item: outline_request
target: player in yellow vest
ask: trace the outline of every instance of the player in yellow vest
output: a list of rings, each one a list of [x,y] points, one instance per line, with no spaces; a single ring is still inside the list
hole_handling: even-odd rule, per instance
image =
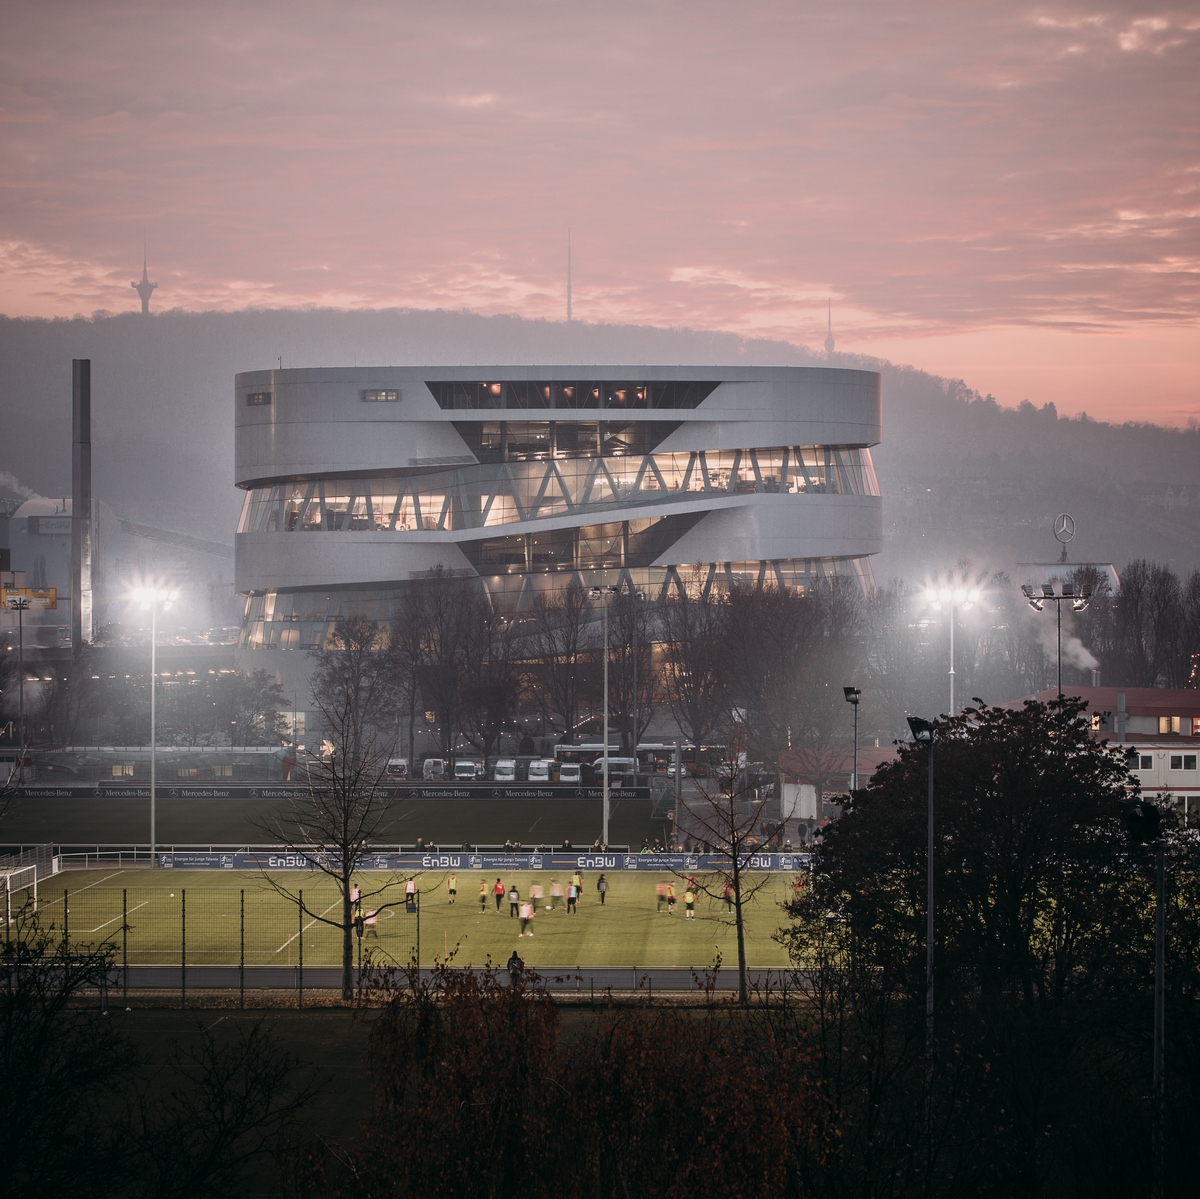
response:
[[[447,879],[448,901],[451,905],[455,903],[457,891],[457,880],[456,875],[452,874]]]
[[[685,893],[684,897],[685,905],[685,919],[692,920],[695,918],[694,908],[695,900],[695,893],[689,888]]]

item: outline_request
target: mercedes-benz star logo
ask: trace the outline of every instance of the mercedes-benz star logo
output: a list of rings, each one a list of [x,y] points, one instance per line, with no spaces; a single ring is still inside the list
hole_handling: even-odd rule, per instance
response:
[[[1074,538],[1076,528],[1074,519],[1071,515],[1064,513],[1058,516],[1054,523],[1054,535],[1059,542],[1065,544],[1069,542]]]

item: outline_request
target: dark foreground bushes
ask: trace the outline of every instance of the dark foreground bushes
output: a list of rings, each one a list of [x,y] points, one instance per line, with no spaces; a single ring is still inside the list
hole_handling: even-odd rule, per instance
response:
[[[821,1154],[827,1110],[812,1084],[805,1042],[761,1013],[647,1007],[582,1014],[564,1030],[560,1011],[531,978],[510,986],[493,975],[445,971],[429,984],[397,992],[377,1023],[372,1050],[376,1108],[346,1153],[326,1154],[310,1144],[295,1146],[284,1156],[284,1191],[296,1195],[351,1195],[432,1197],[658,1196],[694,1199],[801,1195],[801,1161]]]

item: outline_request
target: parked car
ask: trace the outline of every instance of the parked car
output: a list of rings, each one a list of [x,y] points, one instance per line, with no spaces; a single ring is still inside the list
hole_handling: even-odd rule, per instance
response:
[[[407,779],[409,776],[409,764],[407,758],[393,758],[388,760],[385,770],[386,776],[391,779]]]
[[[569,784],[578,785],[582,782],[581,773],[581,765],[578,763],[562,763],[559,767],[559,782]]]
[[[515,759],[498,759],[495,765],[493,777],[496,782],[516,782],[516,763]]]
[[[544,759],[531,761],[528,765],[527,776],[529,782],[549,782],[552,762]]]
[[[423,770],[423,778],[426,780],[440,780],[445,778],[446,774],[446,760],[438,758],[429,758],[424,761]]]

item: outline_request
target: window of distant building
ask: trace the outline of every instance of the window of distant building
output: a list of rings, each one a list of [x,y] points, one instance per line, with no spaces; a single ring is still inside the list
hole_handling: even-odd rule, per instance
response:
[[[266,406],[272,403],[272,392],[252,392],[247,394],[246,400],[247,406]]]
[[[1191,726],[1191,736],[1200,736],[1200,717],[1193,717],[1190,722]]]
[[[1139,756],[1139,769],[1142,771],[1150,771],[1153,767],[1153,755],[1143,754]]]
[[[1158,721],[1160,734],[1180,733],[1181,729],[1181,718],[1177,716],[1159,716]]]
[[[118,778],[132,777],[134,773],[134,764],[130,763],[119,763],[112,766],[112,776]]]
[[[1170,770],[1197,770],[1197,755],[1188,754],[1190,755],[1171,755],[1170,760]]]
[[[376,389],[374,390],[364,390],[362,393],[362,398],[364,402],[397,402],[400,398],[398,389]]]

